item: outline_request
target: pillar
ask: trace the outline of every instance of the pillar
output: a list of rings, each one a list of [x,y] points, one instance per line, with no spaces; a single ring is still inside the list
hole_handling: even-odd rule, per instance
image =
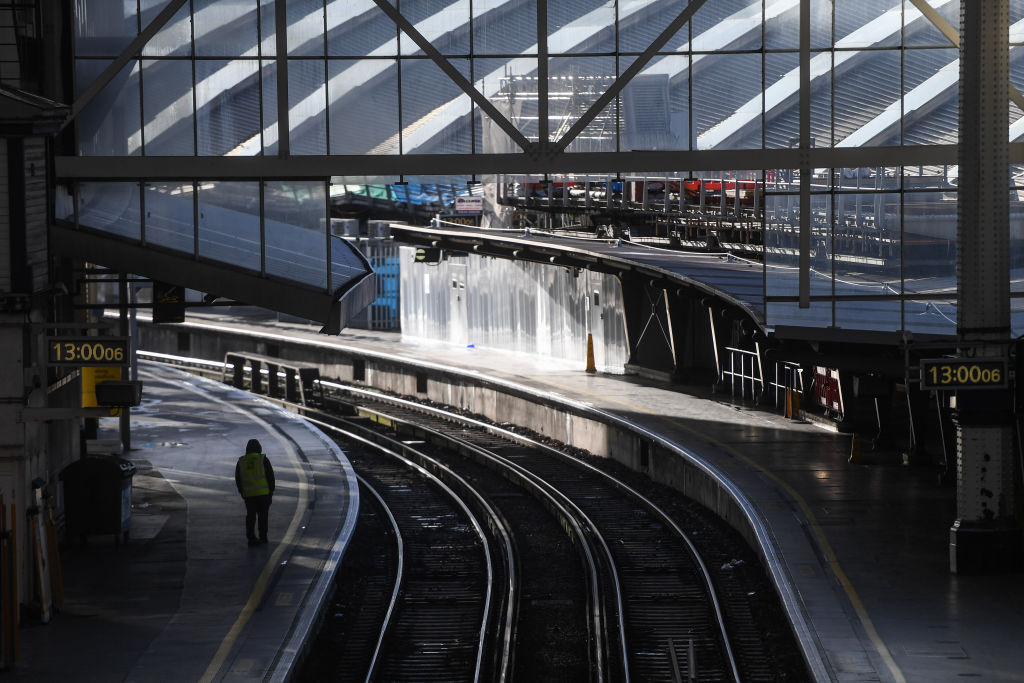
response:
[[[963,357],[1005,359],[1011,335],[1009,301],[1009,235],[1008,54],[1009,0],[961,0],[960,95],[960,176],[958,210],[958,344]],[[987,389],[957,392],[957,517],[950,531],[950,570],[955,573],[978,573],[1008,569],[1013,562],[1020,544],[1020,532],[1014,520],[1014,476],[1012,421],[1009,390]]]

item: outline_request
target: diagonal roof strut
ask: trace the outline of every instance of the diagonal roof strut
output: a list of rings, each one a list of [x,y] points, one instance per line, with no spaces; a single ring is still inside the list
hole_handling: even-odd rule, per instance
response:
[[[683,10],[652,42],[613,83],[606,92],[595,101],[591,106],[562,137],[553,147],[556,152],[564,151],[565,149],[624,87],[639,73],[664,45],[681,29],[703,5],[706,0],[691,0]]]
[[[515,125],[499,112],[496,107],[437,50],[388,0],[374,0],[375,4],[434,61],[440,69],[496,123],[525,151],[532,146],[530,142]]]
[[[65,127],[106,87],[128,62],[138,54],[145,45],[174,15],[186,2],[186,0],[170,0],[164,8],[114,60],[89,86],[72,104],[70,113],[63,123],[61,129]]]

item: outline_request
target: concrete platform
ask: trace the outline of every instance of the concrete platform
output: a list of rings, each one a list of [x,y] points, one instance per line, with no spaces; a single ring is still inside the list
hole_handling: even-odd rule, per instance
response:
[[[133,508],[128,542],[117,543],[114,536],[90,536],[84,546],[76,539],[63,551],[64,604],[48,624],[28,621],[22,625],[19,658],[14,668],[0,677],[10,681],[242,681],[285,680],[308,637],[322,603],[330,597],[331,578],[354,528],[359,502],[354,472],[339,448],[313,427],[260,398],[171,369],[144,365],[139,375],[145,384],[143,405],[132,413],[132,450],[122,454],[138,467],[133,480]],[[270,543],[248,548],[244,532],[244,505],[234,485],[234,465],[249,438],[259,438],[275,470],[277,487],[270,513]],[[109,438],[117,420],[104,420],[102,437]]]
[[[1024,579],[1023,575],[961,576],[948,572],[948,532],[955,515],[955,488],[931,468],[904,466],[898,453],[865,453],[861,463],[849,464],[851,437],[823,429],[820,425],[734,404],[727,396],[662,385],[635,377],[586,374],[583,362],[568,363],[476,348],[404,341],[399,334],[346,330],[338,338],[326,338],[307,325],[270,322],[246,326],[221,318],[204,316],[196,324],[277,334],[282,344],[299,342],[377,354],[397,354],[411,363],[479,376],[484,375],[565,400],[588,404],[658,433],[705,459],[743,491],[767,526],[773,550],[817,651],[816,673],[820,680],[849,681],[1024,681]]]

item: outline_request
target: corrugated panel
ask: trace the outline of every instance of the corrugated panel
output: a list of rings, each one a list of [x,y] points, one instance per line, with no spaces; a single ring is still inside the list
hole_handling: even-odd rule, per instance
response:
[[[593,334],[596,362],[601,371],[621,373],[628,358],[621,289],[614,277],[593,272],[526,262],[498,259],[470,254],[452,255],[436,264],[415,263],[412,247],[401,247],[400,283],[401,323],[403,336],[526,353],[586,363],[587,333]]]

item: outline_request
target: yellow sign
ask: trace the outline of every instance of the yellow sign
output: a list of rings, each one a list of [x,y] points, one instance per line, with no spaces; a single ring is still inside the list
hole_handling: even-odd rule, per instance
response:
[[[122,367],[81,367],[82,389],[82,407],[99,407],[96,396],[95,389],[97,383],[110,380],[122,380]],[[110,408],[111,417],[120,416],[122,410],[118,408]]]

